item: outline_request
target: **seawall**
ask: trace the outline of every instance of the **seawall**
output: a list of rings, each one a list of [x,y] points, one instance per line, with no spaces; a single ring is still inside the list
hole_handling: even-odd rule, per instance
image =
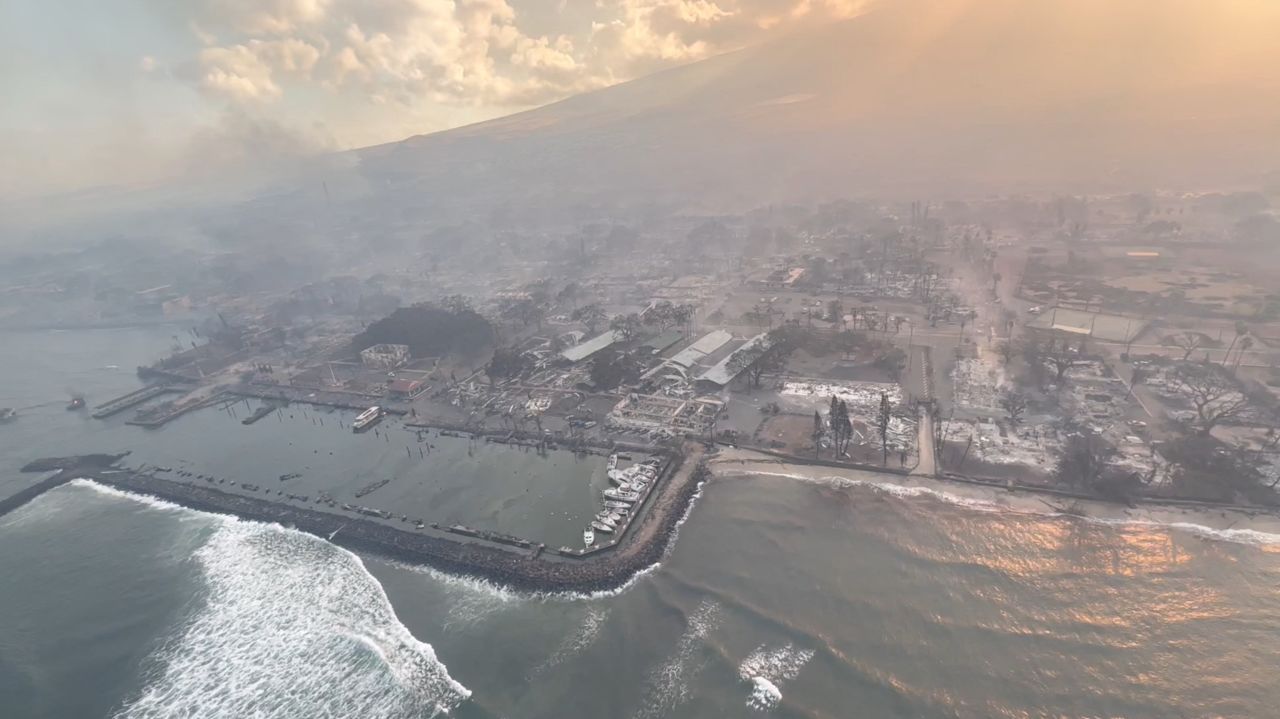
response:
[[[615,547],[582,556],[567,556],[554,552],[534,552],[437,532],[402,530],[370,519],[354,518],[291,504],[220,491],[210,487],[179,482],[132,470],[74,463],[74,458],[41,461],[61,463],[61,471],[6,500],[1,512],[13,510],[45,492],[78,477],[130,492],[151,496],[201,511],[230,514],[258,521],[278,523],[325,538],[354,551],[432,567],[443,571],[481,578],[517,590],[535,592],[595,592],[616,589],[661,559],[673,532],[707,471],[699,462],[682,462],[679,455],[654,497],[622,541]],[[30,471],[48,471],[49,463]]]

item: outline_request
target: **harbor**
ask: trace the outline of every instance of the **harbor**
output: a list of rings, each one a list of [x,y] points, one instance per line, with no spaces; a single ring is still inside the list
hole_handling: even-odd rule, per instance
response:
[[[634,575],[659,560],[706,472],[699,447],[691,447],[688,454],[675,454],[653,486],[640,510],[614,542],[589,553],[566,547],[553,549],[511,536],[503,536],[462,526],[416,525],[404,517],[362,514],[324,500],[231,480],[214,481],[210,476],[186,482],[173,477],[173,468],[130,468],[120,465],[123,455],[99,455],[36,460],[23,469],[29,472],[55,472],[5,503],[0,511],[9,512],[41,494],[76,479],[86,479],[129,492],[146,495],[202,511],[231,514],[253,520],[278,523],[325,538],[356,551],[485,579],[514,589],[539,592],[582,592],[611,590],[624,584]]]

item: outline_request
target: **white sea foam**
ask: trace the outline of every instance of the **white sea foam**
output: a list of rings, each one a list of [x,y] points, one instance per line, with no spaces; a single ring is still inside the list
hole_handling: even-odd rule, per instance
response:
[[[781,701],[782,694],[778,684],[795,678],[814,655],[813,650],[799,649],[790,644],[779,647],[771,647],[761,645],[739,665],[739,677],[752,685],[751,693],[748,697],[747,704],[750,708],[765,711],[775,708]]]
[[[83,478],[77,478],[70,481],[67,485],[82,488],[86,488],[108,497],[129,500],[149,507],[156,510],[169,511],[189,512],[195,515],[201,514],[188,509],[178,504],[159,499],[146,495],[133,493],[121,490],[114,487]]]
[[[719,625],[721,618],[721,606],[710,600],[704,600],[690,616],[687,627],[671,656],[647,676],[645,702],[636,715],[642,719],[668,716],[689,697],[693,679],[705,663],[698,660],[697,652],[703,640]]]
[[[151,658],[155,665],[148,683],[117,715],[118,719],[222,716],[287,717],[381,717],[432,716],[447,712],[470,696],[470,692],[451,677],[430,646],[416,639],[398,620],[384,592],[356,555],[309,535],[272,525],[221,517],[207,543],[194,554],[207,582],[207,596],[188,622]]]
[[[747,701],[747,707],[761,711],[767,711],[776,707],[780,704],[782,697],[781,691],[773,682],[762,676],[751,677],[752,691]]]
[[[994,502],[965,497],[935,489],[921,486],[906,486],[890,482],[883,482],[830,475],[817,477],[794,473],[759,471],[753,470],[749,473],[754,475],[786,478],[808,483],[841,488],[864,487],[902,498],[929,497],[952,504],[981,511],[1008,511],[1009,508]]]
[[[595,606],[588,608],[581,624],[575,633],[567,635],[547,659],[530,673],[530,678],[535,678],[549,670],[562,664],[583,651],[595,641],[604,625],[609,613],[607,609]]]
[[[954,505],[977,511],[999,512],[1071,519],[1112,526],[1133,526],[1184,531],[1208,539],[1262,546],[1280,544],[1280,534],[1248,529],[1218,529],[1191,522],[1171,521],[1160,521],[1137,518],[1114,518],[1083,516],[1061,512],[1014,508],[999,503],[966,497],[927,487],[910,487],[888,482],[879,482],[835,476],[815,477],[792,473],[760,471],[751,470],[750,474],[787,478],[809,483],[845,488],[858,486],[865,487],[903,498],[926,496]]]

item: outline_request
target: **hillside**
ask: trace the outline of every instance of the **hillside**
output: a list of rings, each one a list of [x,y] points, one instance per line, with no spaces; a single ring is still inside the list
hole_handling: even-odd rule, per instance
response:
[[[1258,182],[1280,166],[1280,51],[1269,36],[1280,20],[1280,3],[1245,0],[895,0],[858,17],[501,119],[359,151],[361,173],[389,193],[479,205],[697,199],[704,204],[736,204],[785,199],[928,192],[1095,191]]]

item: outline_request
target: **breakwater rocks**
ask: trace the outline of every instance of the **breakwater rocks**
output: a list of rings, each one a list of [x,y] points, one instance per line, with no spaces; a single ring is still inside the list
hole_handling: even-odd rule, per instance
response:
[[[198,510],[236,515],[254,520],[277,523],[323,537],[352,550],[484,579],[516,590],[534,592],[598,592],[620,588],[639,572],[659,561],[673,532],[707,472],[704,464],[678,455],[670,464],[658,494],[621,542],[610,549],[585,555],[549,551],[537,553],[443,532],[405,531],[372,519],[354,518],[285,503],[225,492],[210,487],[167,480],[148,473],[76,464],[73,459],[62,460],[64,468],[24,501],[79,476],[122,490],[152,496]]]

